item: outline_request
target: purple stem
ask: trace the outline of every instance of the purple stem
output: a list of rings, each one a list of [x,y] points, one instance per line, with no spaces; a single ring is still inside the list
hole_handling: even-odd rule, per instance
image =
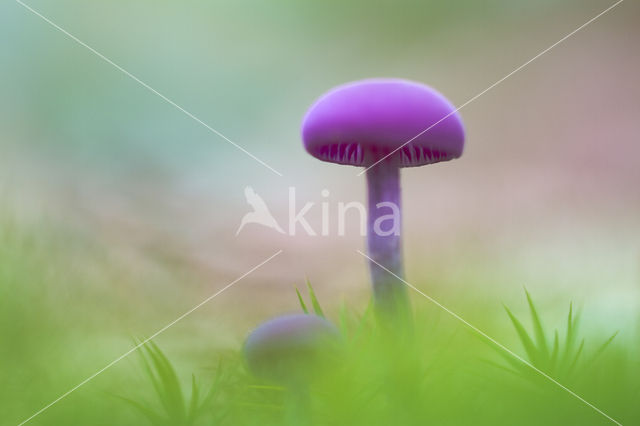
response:
[[[366,171],[368,190],[368,221],[367,225],[368,247],[369,256],[378,263],[389,271],[384,270],[373,262],[369,261],[375,304],[379,312],[397,316],[397,310],[408,308],[408,301],[406,285],[400,280],[388,272],[390,271],[399,277],[404,278],[402,249],[402,240],[400,174],[399,167],[388,161],[383,161]],[[381,203],[393,203],[396,207],[397,214],[392,220],[394,209]]]

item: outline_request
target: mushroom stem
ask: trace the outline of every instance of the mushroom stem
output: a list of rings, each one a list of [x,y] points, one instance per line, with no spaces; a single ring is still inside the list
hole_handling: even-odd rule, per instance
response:
[[[310,407],[311,403],[310,398],[309,387],[307,383],[302,383],[295,386],[291,386],[285,389],[287,401],[286,401],[284,417],[285,423],[293,425],[298,424],[311,424]]]
[[[367,227],[368,249],[369,255],[375,262],[369,262],[374,295],[374,301],[378,312],[398,317],[398,311],[407,309],[409,305],[405,284],[391,273],[404,278],[402,248],[401,200],[400,183],[400,170],[392,161],[383,161],[368,169],[366,173],[368,190],[368,220]],[[382,265],[386,270],[377,265]]]

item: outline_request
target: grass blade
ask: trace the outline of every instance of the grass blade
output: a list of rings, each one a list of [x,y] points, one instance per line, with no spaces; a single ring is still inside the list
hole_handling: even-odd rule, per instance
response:
[[[553,372],[556,368],[557,363],[558,359],[560,343],[559,345],[559,334],[557,330],[555,330],[554,337],[553,346],[549,364],[549,372]]]
[[[165,393],[166,397],[166,401],[165,408],[171,419],[182,421],[186,418],[186,406],[181,387],[176,373],[170,362],[154,342],[150,341],[147,345],[148,352],[151,357]]]
[[[315,314],[321,317],[324,317],[324,314],[319,303],[314,291],[311,285],[309,280],[307,279],[306,283],[309,291],[310,297],[314,311]]]
[[[500,363],[496,362],[486,359],[480,359],[481,362],[490,366],[501,370],[516,376],[521,376],[522,364],[520,361],[518,361],[500,348],[496,347],[499,354],[505,358],[514,368],[510,368]]]
[[[202,400],[200,404],[200,409],[201,409],[211,402],[217,394],[218,390],[219,390],[219,386],[222,381],[223,364],[222,360],[219,360],[218,365],[215,376],[206,394]]]
[[[357,324],[355,329],[352,335],[352,340],[354,341],[358,339],[364,333],[365,327],[373,313],[373,299],[370,300],[362,315],[357,318]]]
[[[148,407],[143,404],[131,399],[120,396],[116,396],[118,398],[131,406],[149,420],[152,425],[160,425],[164,424],[160,416],[157,415],[152,409]]]
[[[152,363],[150,359],[144,353],[149,350],[147,346],[143,346],[139,352],[143,368],[146,374],[151,382],[155,392],[160,402],[163,407],[168,403],[167,396],[164,391],[157,376],[152,367]]]
[[[199,398],[200,400],[199,391],[199,387],[197,384],[196,379],[194,374],[192,374],[192,385],[191,398],[187,414],[186,425],[188,426],[193,425],[195,421],[198,414],[199,408]]]
[[[572,362],[569,366],[569,368],[567,372],[567,377],[570,377],[575,369],[578,363],[584,347],[585,340],[583,338],[581,342],[581,343],[574,357]]]
[[[530,360],[534,365],[538,366],[538,357],[536,353],[536,348],[534,342],[528,334],[523,326],[520,322],[511,312],[506,305],[504,307],[514,326],[522,344]]]
[[[589,365],[596,361],[598,357],[602,354],[613,341],[617,335],[618,335],[619,331],[617,331],[611,336],[599,347],[591,358],[588,363]]]
[[[510,364],[513,369],[513,371],[507,367],[502,366],[502,368],[513,372],[521,375],[524,369],[529,369],[530,367],[524,365],[521,360],[515,357],[510,353],[500,346],[491,340],[481,335],[478,335],[479,338],[487,344],[493,349]]]
[[[529,292],[525,289],[526,296],[530,310],[536,341],[537,342],[538,356],[539,356],[546,361],[549,359],[549,351],[543,326]]]
[[[579,314],[573,316],[573,305],[571,302],[568,316],[567,321],[567,331],[565,341],[565,346],[561,361],[561,366],[563,369],[570,368],[570,364],[574,347],[577,339],[578,332],[579,318]]]
[[[300,292],[298,288],[296,286],[295,290],[300,304],[302,309],[305,314],[308,314],[309,312]]]

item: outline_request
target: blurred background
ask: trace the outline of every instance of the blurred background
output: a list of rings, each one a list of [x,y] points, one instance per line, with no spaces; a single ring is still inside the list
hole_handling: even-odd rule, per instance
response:
[[[0,409],[0,424],[16,424],[127,350],[133,339],[147,336],[278,251],[284,252],[157,338],[183,364],[201,366],[215,349],[238,349],[248,329],[267,317],[298,308],[294,290],[308,278],[325,305],[336,307],[342,300],[360,310],[369,296],[366,262],[355,250],[365,247],[354,222],[345,236],[336,236],[337,203],[365,200],[365,181],[355,168],[322,163],[304,153],[299,130],[304,112],[319,95],[338,84],[369,77],[401,77],[430,84],[459,106],[611,5],[605,0],[369,1],[126,1],[30,0],[30,6],[283,174],[272,172],[14,1],[0,3],[0,158]],[[465,155],[456,161],[402,171],[407,279],[490,334],[503,318],[502,301],[523,310],[523,285],[558,322],[570,300],[588,309],[587,324],[604,332],[620,329],[623,341],[637,339],[640,303],[640,107],[639,4],[627,0],[460,111],[468,134]],[[306,218],[319,231],[321,201],[330,202],[332,236],[288,236],[251,224],[236,236],[241,217],[250,210],[243,193],[248,185],[262,196],[283,228],[288,219],[288,187],[296,187],[297,204],[316,203]],[[129,382],[125,361],[32,422],[47,425],[104,391]],[[94,407],[108,425],[121,414],[109,400]]]

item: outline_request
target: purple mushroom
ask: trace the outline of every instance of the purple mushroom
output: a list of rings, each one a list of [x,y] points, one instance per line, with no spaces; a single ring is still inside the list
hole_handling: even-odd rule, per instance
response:
[[[331,322],[317,315],[303,314],[291,314],[279,316],[263,323],[250,333],[246,341],[243,349],[248,368],[257,376],[269,380],[296,387],[306,382],[315,371],[331,358],[341,340],[341,336],[338,330]]]
[[[404,167],[414,167],[453,159],[461,156],[464,144],[464,129],[460,118],[454,106],[442,95],[426,85],[399,79],[371,79],[351,83],[337,87],[320,97],[311,107],[303,120],[302,135],[305,148],[313,156],[323,161],[366,168],[368,192],[368,254],[375,262],[370,262],[374,299],[379,312],[395,312],[401,307],[409,307],[405,286],[386,271],[379,267],[376,262],[399,277],[403,277],[400,216],[401,202],[399,168]],[[381,229],[389,214],[391,209],[396,216],[392,229]]]

